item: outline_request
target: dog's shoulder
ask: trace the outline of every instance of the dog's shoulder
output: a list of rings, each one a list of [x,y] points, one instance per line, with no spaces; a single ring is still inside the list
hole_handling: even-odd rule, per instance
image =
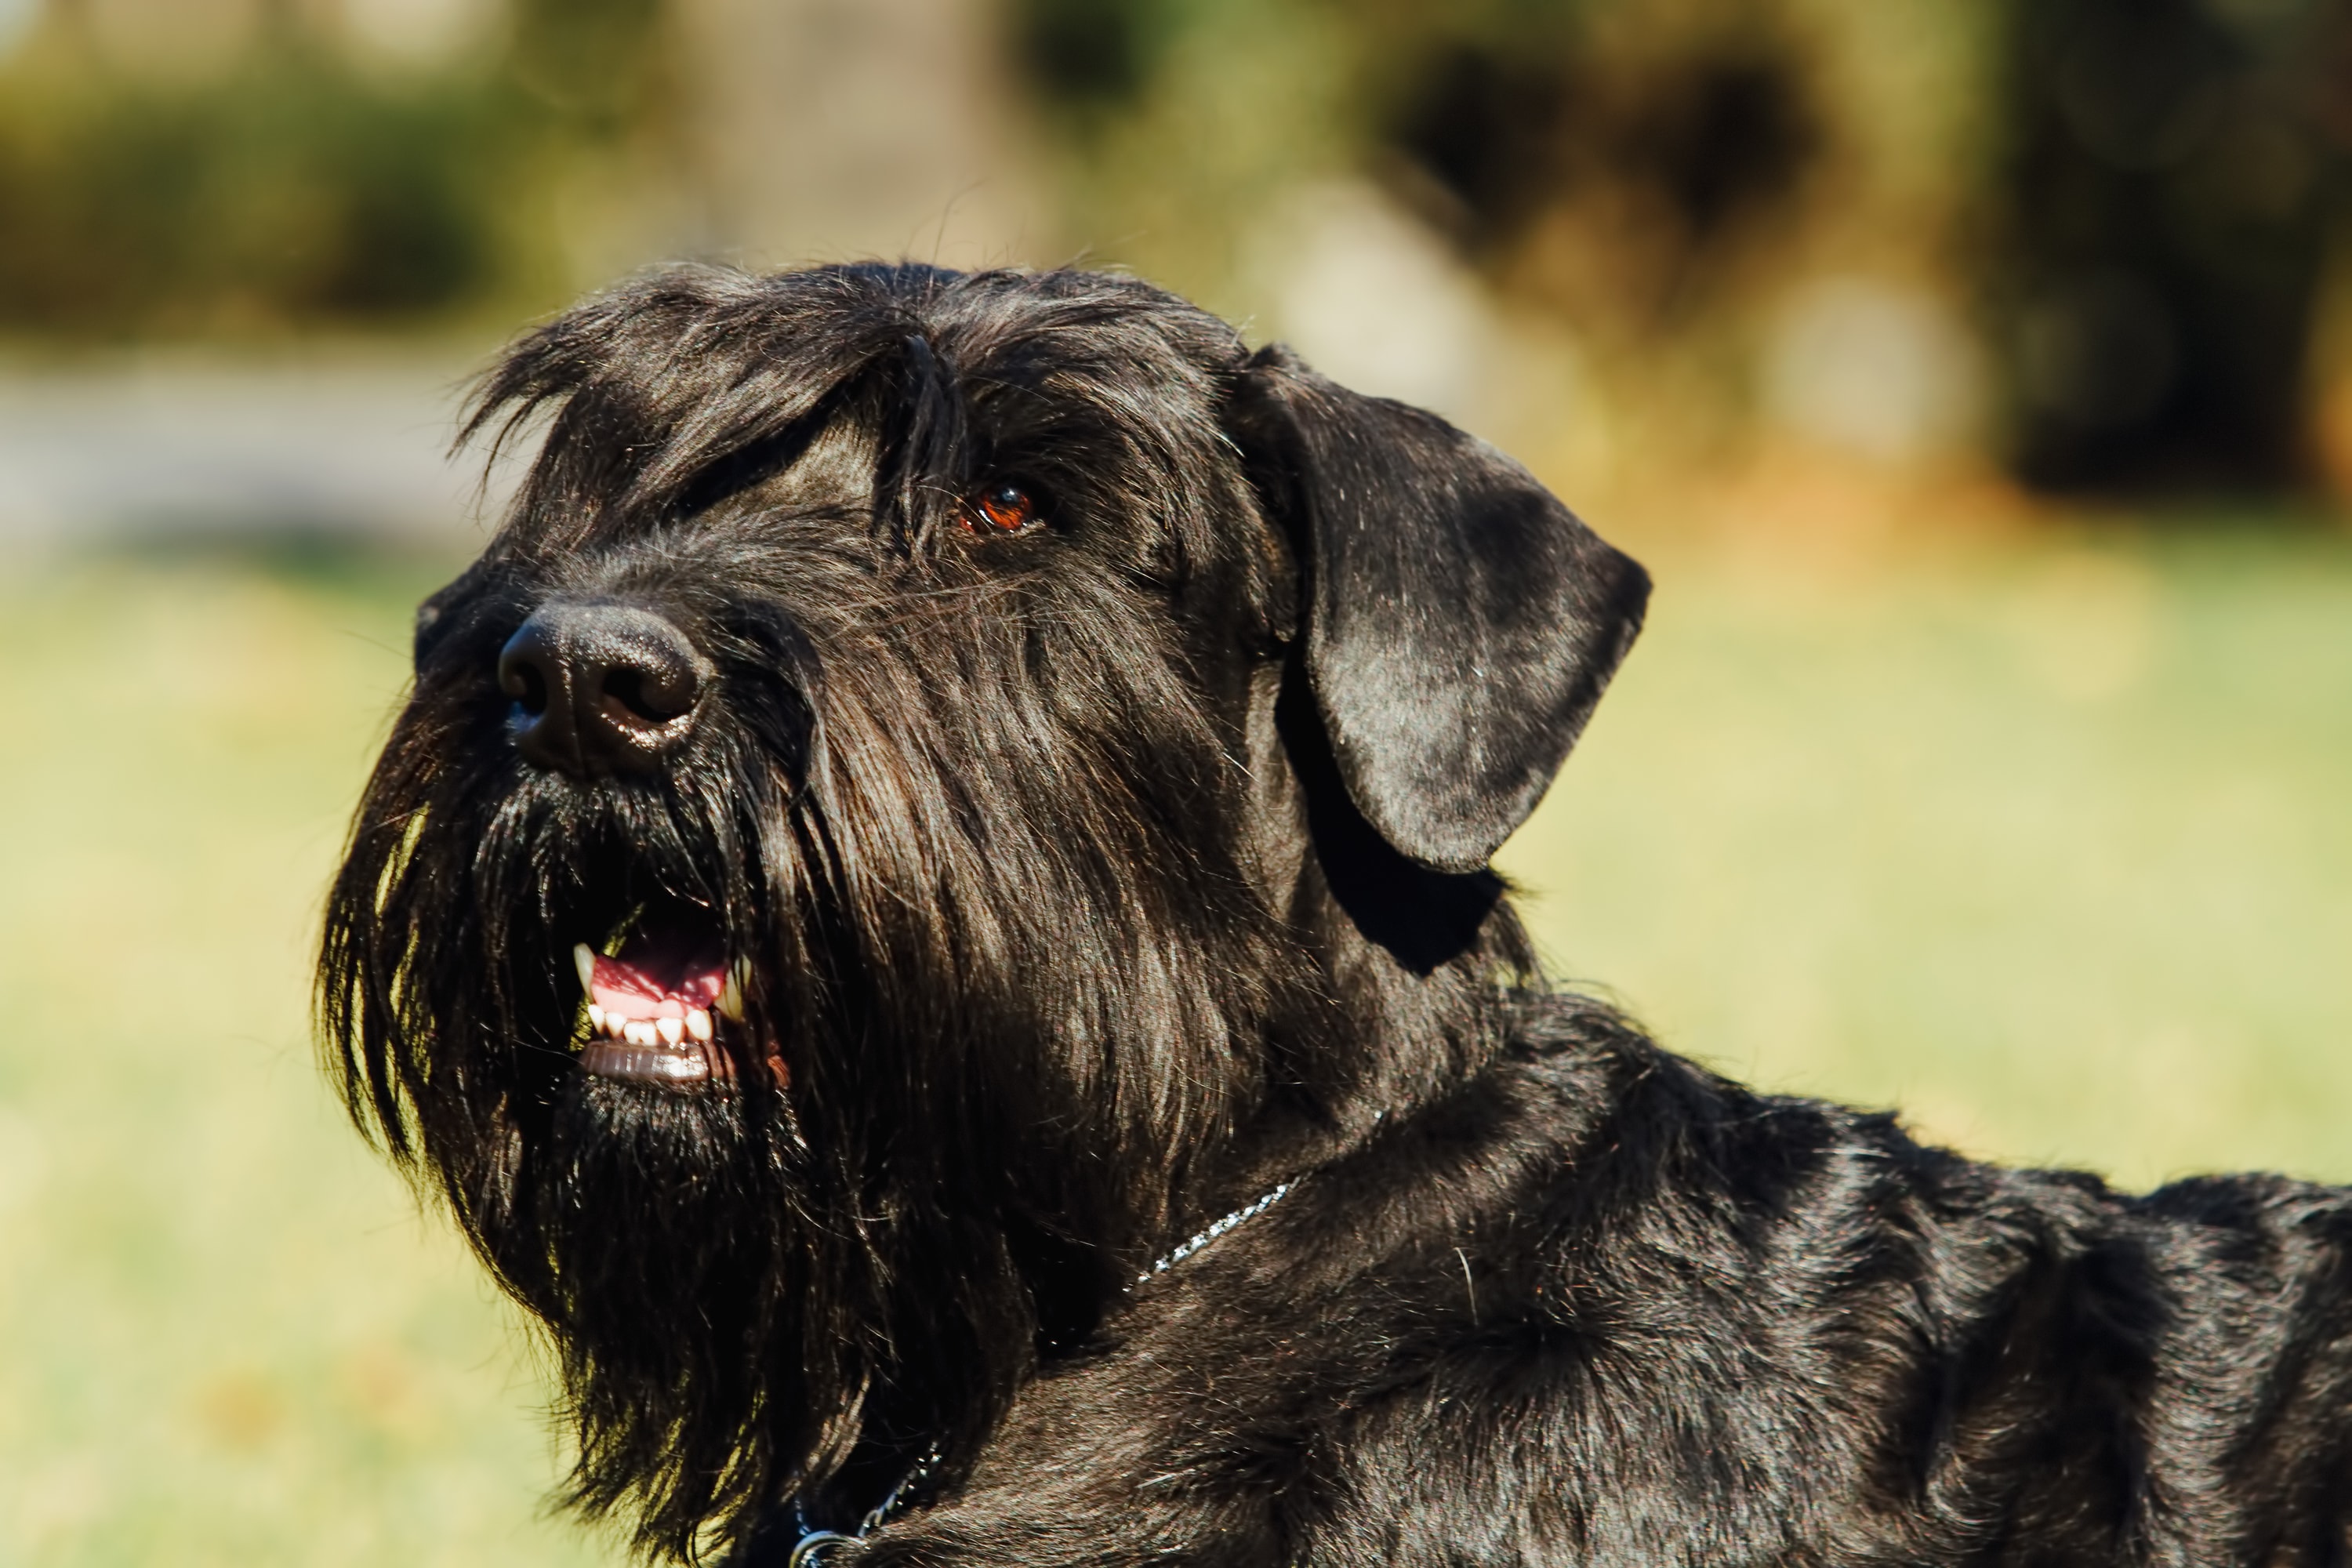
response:
[[[1130,1296],[1098,1343],[1025,1388],[958,1516],[988,1520],[1095,1517],[1128,1505],[1129,1473],[1199,1500],[1204,1539],[1366,1537],[1422,1544],[1391,1559],[1443,1561],[1462,1532],[1503,1531],[1517,1560],[1541,1560],[1574,1539],[1595,1562],[1675,1558],[1695,1519],[1759,1559],[1810,1540],[1853,1540],[1871,1561],[1954,1560],[1920,1520],[1970,1486],[2054,1510],[2126,1493],[2137,1476],[2205,1474],[2213,1444],[2276,1418],[2268,1453],[2293,1469],[2321,1451],[2337,1394],[2352,1387],[2352,1194],[2275,1177],[2209,1178],[2135,1198],[2084,1173],[2011,1170],[1917,1142],[1890,1115],[1748,1089],[1663,1047],[1607,1006],[1583,997],[1516,999],[1508,1047],[1445,1097],[1386,1121],[1363,1148],[1295,1180],[1281,1198]],[[1118,1453],[1102,1471],[1062,1465],[1045,1478],[1021,1455]],[[2097,1521],[2073,1529],[2093,1561],[2107,1538]],[[1887,1467],[1916,1452],[1926,1471]]]

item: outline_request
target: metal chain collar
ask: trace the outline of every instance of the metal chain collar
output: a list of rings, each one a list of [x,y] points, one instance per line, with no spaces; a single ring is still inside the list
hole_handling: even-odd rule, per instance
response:
[[[793,1500],[794,1519],[802,1532],[788,1556],[786,1568],[816,1568],[824,1553],[838,1543],[863,1540],[893,1518],[917,1487],[929,1478],[943,1456],[936,1442],[878,1504],[866,1513],[851,1533],[810,1528],[801,1500]]]
[[[1195,1235],[1153,1264],[1150,1270],[1138,1276],[1135,1284],[1143,1284],[1228,1232],[1270,1207],[1291,1190],[1292,1184],[1285,1181],[1250,1204],[1227,1215]]]

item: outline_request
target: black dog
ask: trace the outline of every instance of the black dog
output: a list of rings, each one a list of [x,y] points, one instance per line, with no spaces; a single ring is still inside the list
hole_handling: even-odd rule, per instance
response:
[[[1662,1051],[1599,1004],[1547,991],[1487,857],[1538,801],[1638,626],[1647,581],[1508,460],[1423,413],[1349,394],[1162,292],[1116,278],[857,266],[762,279],[688,270],[629,285],[527,337],[488,380],[475,423],[544,421],[544,444],[511,517],[479,562],[420,612],[414,691],[368,791],[328,918],[321,1010],[356,1115],[442,1187],[488,1266],[552,1332],[580,1443],[573,1500],[634,1519],[645,1550],[808,1564],[2343,1563],[2352,1549],[2352,1210],[2343,1194],[2268,1178],[2193,1182],[2131,1199],[2086,1176],[1992,1170],[1911,1142],[1890,1118],[1746,1092]]]

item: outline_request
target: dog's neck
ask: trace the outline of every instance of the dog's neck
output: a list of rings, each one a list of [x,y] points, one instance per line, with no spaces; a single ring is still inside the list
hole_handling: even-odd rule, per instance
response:
[[[1175,1216],[1185,1230],[1366,1142],[1381,1127],[1443,1097],[1484,1068],[1505,1046],[1513,993],[1541,985],[1538,964],[1500,878],[1490,871],[1452,876],[1415,864],[1384,841],[1349,801],[1296,660],[1267,660],[1254,678],[1244,747],[1250,771],[1254,835],[1243,855],[1269,911],[1306,951],[1319,995],[1296,1034],[1267,1040],[1267,1095],[1260,1114],[1239,1130],[1233,1153]]]

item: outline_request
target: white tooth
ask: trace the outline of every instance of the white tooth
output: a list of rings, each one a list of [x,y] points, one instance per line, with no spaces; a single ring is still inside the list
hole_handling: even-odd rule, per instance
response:
[[[628,1021],[619,1012],[608,1012],[605,1020],[605,1032],[615,1040],[625,1038]]]
[[[656,1022],[656,1027],[663,1041],[673,1047],[679,1045],[684,1037],[685,1028],[681,1019],[674,1017],[663,1017]]]
[[[742,992],[741,976],[743,966],[739,963],[730,970],[726,983],[715,1004],[716,1011],[735,1022],[742,1022],[745,1016]]]
[[[603,1032],[606,1016],[604,1009],[599,1005],[592,1002],[587,1007],[587,1015],[593,1032]]]
[[[710,1013],[699,1008],[688,1010],[685,1016],[684,1023],[685,1032],[698,1042],[708,1042],[712,1038],[714,1031]]]
[[[638,1045],[652,1045],[655,1039],[655,1029],[649,1022],[631,1021],[625,1027],[625,1038],[628,1043]]]
[[[595,954],[588,945],[583,942],[573,945],[572,955],[583,992],[593,992]]]

